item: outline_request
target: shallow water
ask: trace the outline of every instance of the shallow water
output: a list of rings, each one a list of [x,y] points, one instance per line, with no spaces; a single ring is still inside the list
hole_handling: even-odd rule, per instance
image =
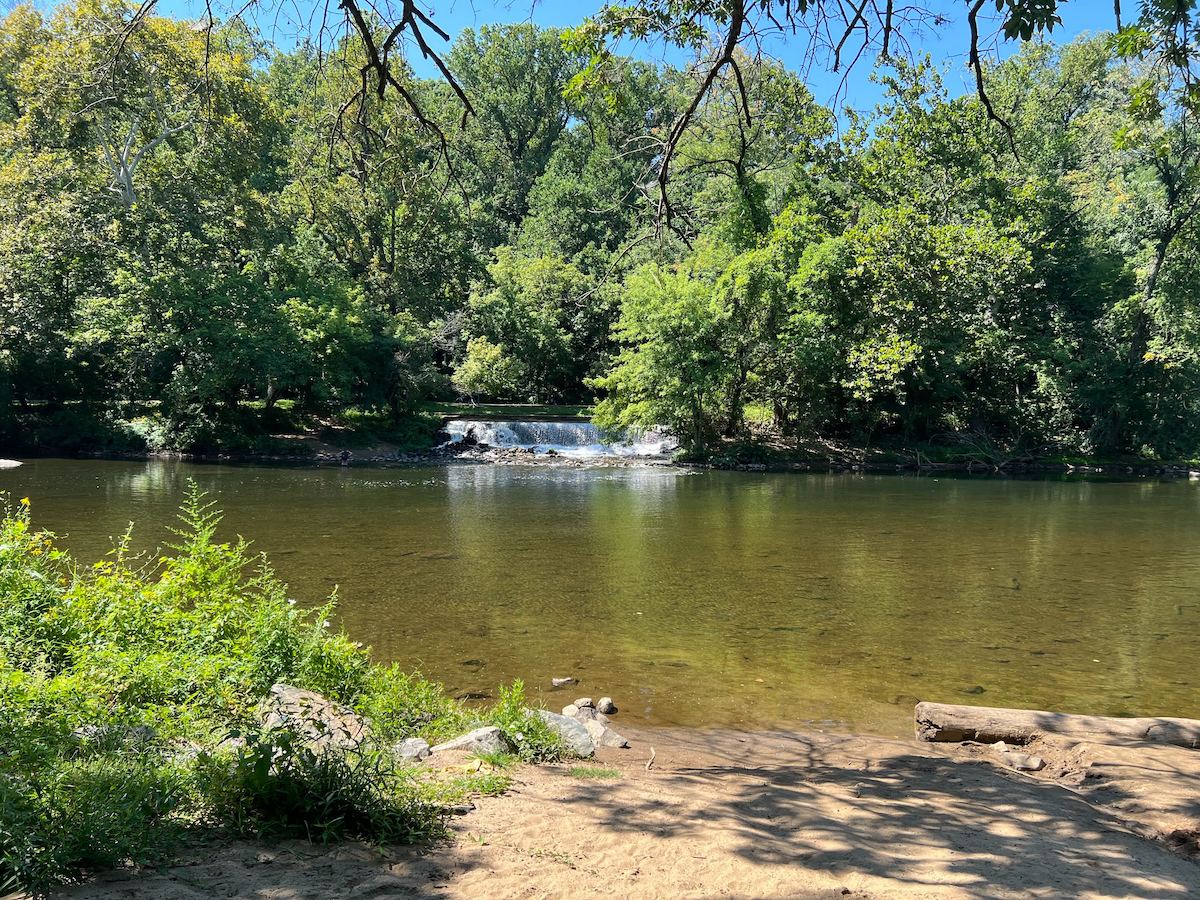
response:
[[[1184,482],[1100,482],[686,472],[667,468],[583,469],[462,465],[403,469],[301,469],[45,459],[0,472],[0,489],[31,498],[37,523],[63,535],[64,544],[84,558],[98,558],[133,519],[136,545],[149,550],[162,542],[190,476],[211,492],[226,512],[223,533],[251,537],[304,602],[316,602],[338,585],[341,621],[354,638],[373,645],[377,656],[420,669],[457,692],[486,691],[519,676],[553,708],[581,694],[612,694],[628,723],[744,727],[827,727],[896,735],[911,733],[911,704],[920,699],[1109,714],[1200,715],[1200,541],[1200,484]],[[551,676],[580,676],[581,686],[551,692]]]

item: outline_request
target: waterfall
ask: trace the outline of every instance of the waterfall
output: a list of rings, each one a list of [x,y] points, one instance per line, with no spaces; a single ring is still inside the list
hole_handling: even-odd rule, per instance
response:
[[[601,457],[606,456],[647,457],[662,456],[676,448],[677,443],[665,434],[655,431],[637,433],[631,432],[608,437],[596,426],[588,422],[542,421],[515,420],[511,421],[494,421],[455,419],[446,423],[445,430],[450,434],[450,443],[458,443],[470,434],[479,443],[498,448],[525,449],[540,453],[551,451],[566,457]]]

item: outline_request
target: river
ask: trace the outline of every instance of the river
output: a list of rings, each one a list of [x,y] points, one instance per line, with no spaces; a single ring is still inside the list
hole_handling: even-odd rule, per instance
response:
[[[371,645],[377,658],[420,670],[458,693],[486,693],[519,676],[553,708],[580,694],[613,695],[627,724],[852,730],[885,735],[909,734],[915,700],[1037,707],[1088,713],[1200,716],[1200,483],[1149,480],[1118,482],[929,477],[692,472],[664,467],[598,468],[467,465],[402,468],[287,468],[40,459],[0,472],[0,490],[31,499],[36,523],[57,533],[81,559],[96,559],[133,520],[135,547],[148,551],[164,543],[189,477],[195,479],[224,509],[223,535],[250,537],[304,603],[315,604],[338,587],[338,619],[352,637]],[[551,691],[551,677],[580,677],[580,687]]]

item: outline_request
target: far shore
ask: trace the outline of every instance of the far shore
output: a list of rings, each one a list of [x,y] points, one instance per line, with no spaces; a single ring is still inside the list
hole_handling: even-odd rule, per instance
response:
[[[738,453],[715,453],[704,459],[657,457],[573,457],[524,449],[477,446],[436,447],[411,451],[388,445],[348,448],[322,444],[306,444],[299,447],[307,452],[279,453],[224,451],[200,452],[154,451],[103,451],[67,453],[50,448],[31,453],[7,452],[18,459],[58,458],[139,461],[161,460],[203,464],[271,465],[301,467],[385,468],[454,465],[532,465],[565,468],[624,468],[671,467],[679,469],[783,473],[958,474],[992,476],[1091,476],[1117,478],[1156,478],[1200,480],[1200,463],[1186,461],[1037,458],[1008,461],[998,465],[974,459],[931,461],[920,456],[849,448],[836,453],[795,452],[766,455]]]

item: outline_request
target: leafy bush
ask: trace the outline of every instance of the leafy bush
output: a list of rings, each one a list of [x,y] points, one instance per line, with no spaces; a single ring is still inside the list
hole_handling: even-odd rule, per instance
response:
[[[325,752],[306,744],[292,732],[277,729],[251,733],[237,750],[201,755],[198,766],[198,782],[217,819],[239,832],[257,837],[281,835],[298,836],[321,842],[355,838],[378,841],[412,841],[437,833],[441,825],[440,809],[419,796],[414,777],[399,766],[392,754],[372,745],[341,752]]]
[[[487,717],[488,723],[499,727],[511,744],[515,747],[517,756],[527,762],[545,762],[559,760],[566,751],[556,733],[538,716],[531,711],[525,698],[523,681],[517,679],[511,687],[500,686],[499,701]]]

